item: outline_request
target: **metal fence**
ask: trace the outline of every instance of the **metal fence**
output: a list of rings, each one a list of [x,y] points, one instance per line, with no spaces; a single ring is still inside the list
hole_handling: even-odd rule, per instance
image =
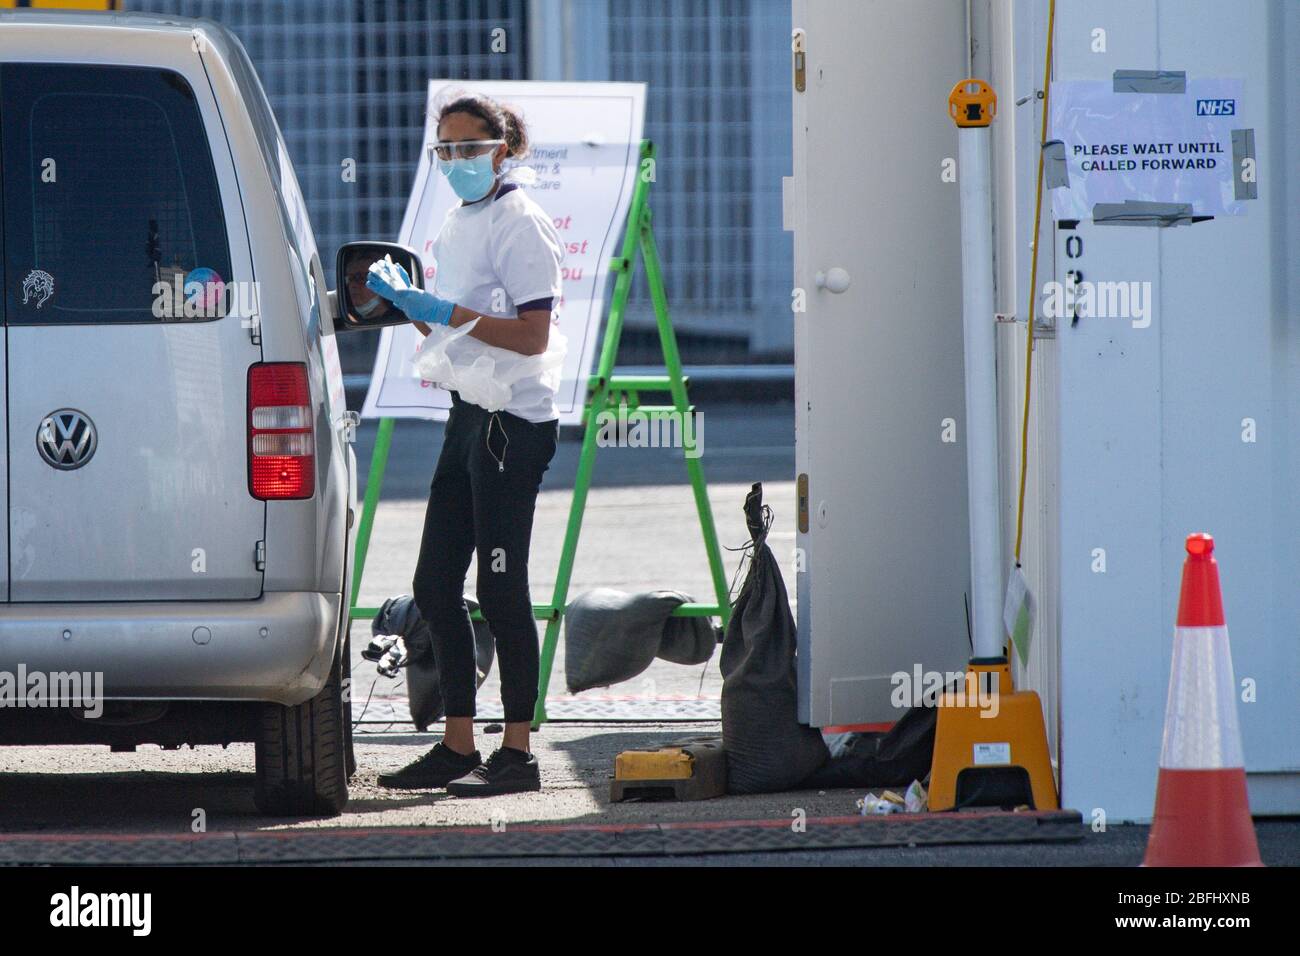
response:
[[[734,355],[743,358],[755,351],[781,351],[790,347],[790,287],[793,247],[781,224],[781,177],[791,169],[790,10],[788,0],[656,0],[558,0],[567,13],[565,78],[647,82],[646,135],[657,143],[660,157],[653,197],[655,232],[663,256],[676,325],[689,331],[738,336],[743,344]],[[628,322],[649,307],[643,288],[635,292]]]
[[[416,168],[423,135],[426,86],[431,77],[523,79],[527,77],[526,0],[125,0],[124,9],[214,19],[233,31],[246,47],[276,113],[307,202],[322,261],[333,284],[334,253],[340,243],[359,238],[396,239]],[[370,336],[346,336],[339,339],[345,365],[358,370],[366,368],[375,344]],[[507,42],[505,52],[491,52],[491,30],[502,26],[516,42]],[[355,161],[355,179],[344,178],[344,162]]]
[[[688,363],[695,348],[712,360],[746,361],[755,350],[780,352],[790,347],[791,238],[781,230],[781,176],[790,170],[789,5],[784,0],[370,0],[124,0],[124,9],[217,19],[240,37],[255,64],[284,133],[310,212],[323,262],[330,274],[337,244],[358,237],[396,238],[412,182],[422,135],[425,88],[429,78],[638,80],[648,83],[647,134],[660,145],[660,173],[655,189],[656,232],[668,276],[670,297]],[[643,287],[634,293],[629,326],[651,321]],[[360,370],[365,357],[351,352],[374,345],[368,341],[343,341],[345,363]],[[506,30],[506,50],[492,52],[492,30]],[[720,349],[692,344],[693,337],[731,341]],[[345,181],[342,163],[355,159],[356,182]],[[554,43],[531,42],[548,33]]]

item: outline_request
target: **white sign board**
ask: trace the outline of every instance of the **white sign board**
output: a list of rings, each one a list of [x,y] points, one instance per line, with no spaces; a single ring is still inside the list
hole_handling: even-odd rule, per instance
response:
[[[563,263],[563,291],[553,319],[569,343],[557,403],[562,424],[580,421],[601,326],[609,261],[618,254],[634,184],[644,123],[645,85],[636,83],[601,83],[431,80],[428,91],[425,134],[417,172],[398,240],[419,252],[425,268],[425,288],[437,291],[437,263],[433,261],[432,243],[456,197],[427,154],[425,145],[436,141],[437,108],[450,92],[465,91],[485,95],[520,108],[532,143],[529,155],[516,165],[532,167],[536,180],[523,186],[552,218],[566,247]],[[412,362],[422,337],[412,325],[383,328],[362,416],[445,419],[451,403],[449,393],[419,379]]]
[[[1112,81],[1062,81],[1051,85],[1051,138],[1063,141],[1069,185],[1052,189],[1055,218],[1092,220],[1096,204],[1119,204],[1127,201],[1190,204],[1196,216],[1241,215],[1247,207],[1233,178],[1241,176],[1253,183],[1253,157],[1249,165],[1234,162],[1233,131],[1248,127],[1242,116],[1242,81],[1230,79],[1186,79],[1183,92],[1114,92]]]

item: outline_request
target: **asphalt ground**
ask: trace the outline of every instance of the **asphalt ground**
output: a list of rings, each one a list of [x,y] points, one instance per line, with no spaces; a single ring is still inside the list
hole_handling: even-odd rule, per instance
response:
[[[796,849],[767,852],[706,852],[644,855],[499,855],[489,844],[495,834],[543,824],[567,828],[599,827],[628,829],[650,825],[697,825],[745,821],[788,828],[799,815],[813,822],[856,815],[861,792],[848,789],[729,797],[689,803],[609,803],[609,775],[617,752],[717,730],[715,724],[548,724],[533,738],[543,777],[542,792],[472,800],[452,798],[441,791],[389,791],[376,785],[377,774],[400,766],[422,753],[436,736],[399,732],[357,736],[358,769],[346,811],[336,818],[272,819],[259,816],[252,803],[252,745],[172,751],[149,747],[132,754],[111,754],[99,747],[0,749],[0,860],[10,839],[27,840],[26,853],[68,853],[68,842],[82,836],[92,850],[122,834],[149,834],[184,846],[194,839],[194,822],[201,817],[208,837],[279,834],[288,841],[284,853],[292,856],[293,834],[314,838],[312,853],[318,862],[340,862],[319,839],[385,828],[477,828],[484,853],[369,860],[384,863],[580,863],[584,865],[658,864],[662,863],[933,866],[1134,866],[1142,861],[1148,827],[1120,824],[1098,833],[1081,824],[1074,842]],[[1270,865],[1300,865],[1300,820],[1263,820],[1256,825],[1263,860]],[[484,734],[480,746],[492,746],[499,738]]]

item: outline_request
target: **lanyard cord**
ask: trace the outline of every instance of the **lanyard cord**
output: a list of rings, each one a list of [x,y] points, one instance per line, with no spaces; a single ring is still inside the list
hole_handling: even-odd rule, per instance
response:
[[[1037,294],[1037,277],[1044,168],[1043,147],[1047,132],[1054,26],[1055,0],[1050,0],[1044,75],[1044,84],[1037,177],[1037,189],[1032,250],[1031,281],[1028,310],[1024,405],[1021,432],[1021,450],[1015,548],[1014,554],[1016,567],[1020,567],[1021,548],[1023,531],[1028,450],[1028,433],[1032,378],[1032,362],[1034,347],[1034,323]]]
[[[491,456],[498,464],[498,472],[504,472],[504,462],[509,438],[497,412],[492,412],[489,418],[485,438],[485,444]],[[494,422],[504,438],[502,454],[498,459],[492,448],[490,442],[493,427]]]

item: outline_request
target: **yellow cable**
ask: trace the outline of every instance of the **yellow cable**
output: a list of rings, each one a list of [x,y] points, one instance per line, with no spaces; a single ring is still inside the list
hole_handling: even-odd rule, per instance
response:
[[[1044,72],[1044,89],[1037,175],[1037,189],[1033,239],[1033,258],[1031,268],[1031,285],[1028,309],[1024,404],[1021,435],[1021,453],[1015,547],[1014,555],[1016,566],[1020,566],[1023,527],[1028,450],[1028,428],[1030,412],[1032,360],[1034,347],[1034,323],[1037,292],[1037,270],[1038,264],[1044,163],[1042,145],[1046,140],[1051,73],[1055,6],[1055,0],[1049,0],[1049,19]]]

